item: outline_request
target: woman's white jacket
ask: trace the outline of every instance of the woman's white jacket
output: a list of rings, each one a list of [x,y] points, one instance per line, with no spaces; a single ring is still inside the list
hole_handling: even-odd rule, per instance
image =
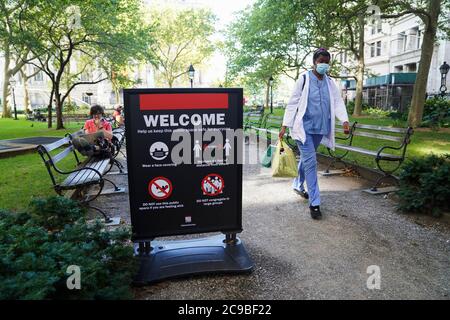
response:
[[[296,140],[299,140],[305,144],[306,136],[303,124],[303,117],[305,113],[308,101],[309,85],[310,81],[309,76],[309,72],[306,72],[301,75],[297,81],[292,95],[286,107],[282,125],[289,127],[291,137]],[[335,118],[337,117],[342,123],[348,121],[348,117],[345,105],[338,88],[334,81],[329,76],[325,76],[328,86],[330,98],[330,116],[331,124],[328,136],[324,136],[321,143],[333,150],[335,146]]]

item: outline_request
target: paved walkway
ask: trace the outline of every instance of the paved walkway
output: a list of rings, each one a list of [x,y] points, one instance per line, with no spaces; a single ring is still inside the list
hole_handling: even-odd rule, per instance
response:
[[[27,138],[23,138],[4,140],[0,140],[0,158],[5,157],[11,157],[18,154],[19,152],[33,150],[40,144],[49,144],[62,138],[60,137],[31,137]]]
[[[389,198],[365,194],[360,190],[370,185],[367,181],[354,177],[336,176],[319,178],[322,195],[323,220],[315,221],[310,218],[307,202],[291,191],[291,179],[271,178],[270,170],[257,165],[245,165],[244,170],[243,195],[243,232],[240,236],[255,264],[254,272],[246,275],[224,275],[202,276],[167,281],[147,287],[136,289],[136,298],[141,299],[383,299],[450,299],[450,232],[419,225],[409,216],[395,212],[395,202]],[[120,215],[129,223],[128,194],[99,197],[96,205],[106,209],[113,215]],[[367,268],[372,265],[380,266],[381,273],[381,290],[369,290],[366,285],[368,277]],[[126,176],[111,176],[122,185],[126,184]]]

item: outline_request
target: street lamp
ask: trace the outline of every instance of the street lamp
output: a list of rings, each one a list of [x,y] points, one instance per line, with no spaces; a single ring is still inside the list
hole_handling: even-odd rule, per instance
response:
[[[17,120],[18,120],[17,115],[17,111],[16,107],[15,96],[14,87],[16,83],[16,80],[12,79],[10,79],[9,83],[11,87],[13,100],[14,112],[14,119]]]
[[[441,74],[441,87],[440,85],[441,96],[445,96],[447,90],[446,83],[446,78],[450,68],[450,67],[444,60],[444,62],[440,67],[439,69]]]
[[[271,94],[270,111],[270,113],[273,113],[273,82],[274,80],[272,76],[270,76],[269,81],[270,90]]]
[[[193,88],[193,81],[195,73],[195,70],[192,64],[189,66],[188,73],[191,85],[191,88]]]

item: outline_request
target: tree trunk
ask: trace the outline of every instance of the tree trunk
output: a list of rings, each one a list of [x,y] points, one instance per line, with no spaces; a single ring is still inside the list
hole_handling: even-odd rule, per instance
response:
[[[118,87],[115,87],[114,89],[116,104],[120,104],[120,91]]]
[[[267,81],[266,90],[266,95],[265,104],[266,108],[269,108],[269,104],[270,92],[270,85],[269,81]]]
[[[9,107],[8,101],[9,91],[9,82],[11,74],[9,69],[10,61],[10,55],[9,46],[5,46],[4,53],[4,75],[3,80],[2,101],[2,108],[3,106],[2,117],[5,118],[11,118],[11,111]]]
[[[47,113],[48,121],[48,128],[52,128],[52,107],[53,103],[54,87],[52,83],[52,89],[50,95],[48,107],[48,115]]]
[[[421,48],[421,57],[412,96],[411,105],[408,117],[408,125],[412,127],[416,127],[420,125],[422,121],[424,104],[425,103],[428,77],[430,67],[433,53],[436,36],[438,20],[441,8],[441,0],[430,0],[428,10],[430,20],[425,23],[425,27],[423,41]]]
[[[65,129],[63,123],[62,105],[63,101],[61,99],[61,95],[59,92],[59,90],[57,86],[55,92],[55,97],[56,101],[55,101],[56,121],[56,130]]]
[[[356,90],[355,103],[353,115],[356,116],[361,116],[362,110],[363,86],[365,65],[364,60],[364,15],[360,14],[358,17],[359,40],[358,45],[358,64],[356,78]]]

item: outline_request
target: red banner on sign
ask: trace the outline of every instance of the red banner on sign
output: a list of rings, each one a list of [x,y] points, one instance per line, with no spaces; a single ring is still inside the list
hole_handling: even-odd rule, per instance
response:
[[[194,109],[228,109],[228,93],[192,93],[184,94],[143,94],[139,95],[140,103],[140,110],[171,110]]]

